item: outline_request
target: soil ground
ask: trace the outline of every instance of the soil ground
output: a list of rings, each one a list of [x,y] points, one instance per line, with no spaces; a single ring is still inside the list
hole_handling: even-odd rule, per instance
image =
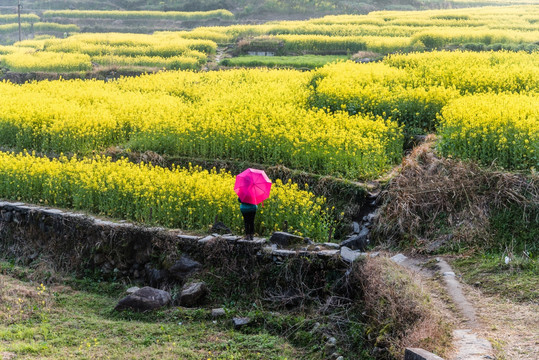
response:
[[[401,264],[421,276],[426,287],[435,297],[442,297],[447,307],[445,313],[452,317],[455,329],[453,346],[452,360],[465,360],[490,358],[499,360],[510,359],[526,360],[539,359],[539,304],[534,302],[518,302],[498,296],[487,295],[478,289],[459,281],[461,277],[458,273],[443,275],[452,269],[444,266],[445,260],[439,257],[419,257],[406,259]],[[448,286],[447,276],[454,278],[453,286]],[[493,348],[484,348],[486,339]],[[467,338],[459,340],[459,335],[465,335]],[[474,356],[474,351],[480,355]]]

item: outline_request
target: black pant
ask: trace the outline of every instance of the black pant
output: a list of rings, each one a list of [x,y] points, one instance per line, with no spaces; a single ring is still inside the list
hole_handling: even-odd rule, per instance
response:
[[[248,212],[242,212],[242,213],[244,220],[245,228],[245,232],[248,237],[252,237],[254,234],[254,221],[256,213],[256,211],[252,211]]]

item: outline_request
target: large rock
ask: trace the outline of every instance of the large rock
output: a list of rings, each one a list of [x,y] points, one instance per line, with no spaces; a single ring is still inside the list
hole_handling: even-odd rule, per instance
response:
[[[179,305],[187,307],[193,307],[199,305],[204,299],[208,292],[208,288],[204,282],[196,282],[198,283],[193,283],[186,285],[183,287],[179,297]]]
[[[368,240],[369,230],[367,227],[363,227],[359,233],[360,234],[354,235],[348,239],[341,242],[341,246],[345,246],[351,249],[356,250],[365,251],[369,241]]]
[[[340,254],[342,259],[347,262],[351,263],[361,256],[365,256],[368,254],[358,251],[354,251],[350,249],[347,247],[343,246],[340,250]]]
[[[200,263],[196,261],[191,259],[185,255],[182,255],[179,260],[176,261],[168,270],[169,274],[173,277],[183,281],[187,277],[193,273],[198,271],[203,267]]]
[[[270,242],[281,246],[286,247],[293,245],[300,244],[305,244],[306,242],[304,238],[300,236],[295,235],[285,232],[274,232],[270,238]]]
[[[115,308],[118,311],[129,309],[136,311],[147,311],[157,309],[170,304],[172,299],[170,294],[166,291],[149,287],[144,287],[125,297],[119,301]]]

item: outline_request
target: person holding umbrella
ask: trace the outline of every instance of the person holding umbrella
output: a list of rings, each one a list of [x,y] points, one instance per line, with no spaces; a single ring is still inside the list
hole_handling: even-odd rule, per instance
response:
[[[257,205],[269,197],[272,183],[263,170],[249,168],[238,175],[235,182],[234,190],[238,196],[238,200],[240,203],[240,208],[244,221],[246,238],[249,240],[253,240],[254,234],[254,221],[258,207]]]
[[[247,240],[253,240],[254,236],[254,222],[256,214],[258,207],[256,204],[253,204],[242,202],[238,196],[238,200],[240,203],[240,210],[242,214],[244,220],[245,232]]]

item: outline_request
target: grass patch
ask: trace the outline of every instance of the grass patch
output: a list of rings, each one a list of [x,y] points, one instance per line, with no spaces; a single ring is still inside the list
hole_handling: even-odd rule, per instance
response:
[[[287,67],[296,68],[315,69],[329,63],[342,60],[347,60],[350,56],[342,55],[319,55],[321,56],[314,55],[292,56],[257,56],[253,55],[251,56],[242,56],[224,59],[218,64],[222,66],[251,67]]]
[[[123,293],[117,291],[116,296],[84,291],[78,291],[66,286],[54,285],[49,287],[21,281],[5,275],[0,275],[0,342],[0,352],[12,353],[23,358],[42,357],[54,359],[76,358],[80,359],[113,358],[208,359],[285,359],[302,358],[303,352],[295,348],[283,338],[271,334],[260,328],[245,333],[231,329],[230,319],[215,321],[209,315],[209,310],[203,309],[170,308],[149,313],[113,312],[113,308]]]
[[[532,259],[520,256],[513,256],[507,264],[505,262],[505,255],[494,253],[458,259],[453,262],[457,269],[462,273],[464,281],[469,284],[478,287],[485,293],[491,295],[498,295],[513,301],[522,302],[537,302],[539,299],[539,265],[537,259]]]

